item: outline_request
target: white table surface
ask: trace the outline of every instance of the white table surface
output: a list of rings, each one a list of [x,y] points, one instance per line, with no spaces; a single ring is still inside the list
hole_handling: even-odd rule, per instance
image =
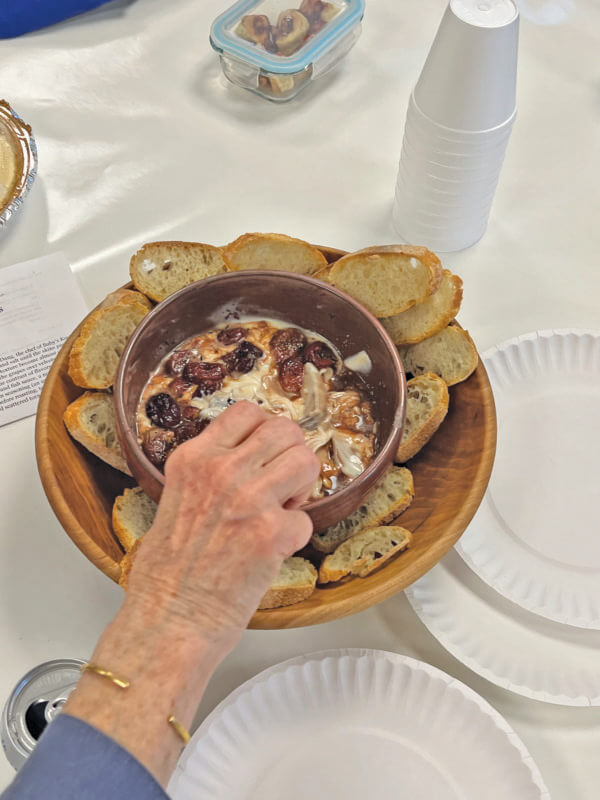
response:
[[[390,214],[407,100],[444,8],[444,0],[370,1],[360,41],[343,66],[288,105],[275,106],[226,83],[207,40],[210,23],[223,6],[218,0],[118,0],[101,10],[22,39],[0,42],[0,92],[34,128],[39,148],[39,175],[23,212],[0,238],[0,267],[60,249],[68,255],[90,306],[127,279],[128,256],[145,241],[160,238],[189,239],[222,244],[249,230],[273,230],[348,249],[395,241]],[[482,350],[513,335],[544,327],[600,328],[599,148],[598,55],[600,48],[600,7],[595,0],[528,0],[523,6],[517,119],[486,237],[469,251],[445,255],[442,262],[464,278],[465,298],[460,317]],[[35,465],[32,418],[0,429],[0,701],[28,668],[53,657],[87,657],[99,633],[119,606],[122,592],[82,557],[56,521],[42,491]],[[426,660],[467,683],[491,702],[512,724],[535,757],[555,800],[597,798],[600,781],[600,709],[568,709],[525,700],[479,678],[446,653],[417,619],[402,594],[357,616],[314,628],[275,632],[250,631],[212,679],[198,715],[198,721],[235,687],[267,666],[294,655],[330,647],[373,647],[404,653]],[[0,756],[0,790],[11,780],[12,767]]]

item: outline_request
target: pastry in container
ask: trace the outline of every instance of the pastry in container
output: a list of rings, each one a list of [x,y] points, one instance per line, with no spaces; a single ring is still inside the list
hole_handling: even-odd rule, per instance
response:
[[[361,22],[364,12],[364,0],[247,0],[240,0],[215,19],[211,29],[210,42],[219,55],[224,74],[231,82],[274,102],[284,102],[293,98],[305,87],[337,65],[355,44],[361,33]]]
[[[34,180],[37,169],[37,150],[31,129],[16,113],[5,100],[0,100],[0,229],[7,223],[22,203]]]

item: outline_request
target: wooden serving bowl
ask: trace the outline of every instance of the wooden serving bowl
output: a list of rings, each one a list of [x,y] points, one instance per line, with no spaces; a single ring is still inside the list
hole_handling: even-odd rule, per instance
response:
[[[433,567],[457,541],[473,517],[485,493],[491,473],[496,447],[496,417],[493,395],[485,368],[480,360],[477,370],[468,380],[450,388],[450,408],[445,421],[426,447],[407,464],[414,477],[415,499],[397,522],[414,533],[411,548],[370,576],[318,587],[307,600],[292,606],[255,612],[250,624],[251,628],[270,629],[298,627],[330,621],[365,609],[406,588]],[[35,436],[38,468],[46,495],[56,515],[70,537],[88,559],[114,581],[118,581],[123,551],[112,530],[111,518],[114,499],[136,482],[98,459],[70,437],[63,423],[63,414],[67,405],[85,391],[73,384],[68,374],[68,360],[71,347],[79,332],[78,327],[63,345],[47,376],[38,405]],[[345,251],[320,248],[330,263],[338,259]]]

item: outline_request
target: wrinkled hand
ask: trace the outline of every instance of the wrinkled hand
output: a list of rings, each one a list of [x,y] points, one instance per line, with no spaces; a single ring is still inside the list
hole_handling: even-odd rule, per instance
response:
[[[200,435],[176,449],[165,466],[166,484],[153,526],[145,536],[131,571],[128,586],[128,598],[160,610],[211,640],[231,647],[241,634],[284,559],[306,545],[312,532],[312,521],[299,507],[308,497],[319,472],[319,459],[305,444],[301,429],[286,418],[269,416],[255,404],[241,401],[223,413]]]

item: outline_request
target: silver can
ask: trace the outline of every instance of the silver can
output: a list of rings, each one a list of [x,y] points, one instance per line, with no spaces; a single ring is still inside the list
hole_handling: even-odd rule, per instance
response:
[[[0,730],[2,744],[7,758],[15,770],[19,770],[33,750],[44,729],[60,712],[70,694],[81,676],[81,668],[85,662],[77,659],[60,659],[47,662],[36,667],[27,673],[16,685],[10,695],[3,709]]]

